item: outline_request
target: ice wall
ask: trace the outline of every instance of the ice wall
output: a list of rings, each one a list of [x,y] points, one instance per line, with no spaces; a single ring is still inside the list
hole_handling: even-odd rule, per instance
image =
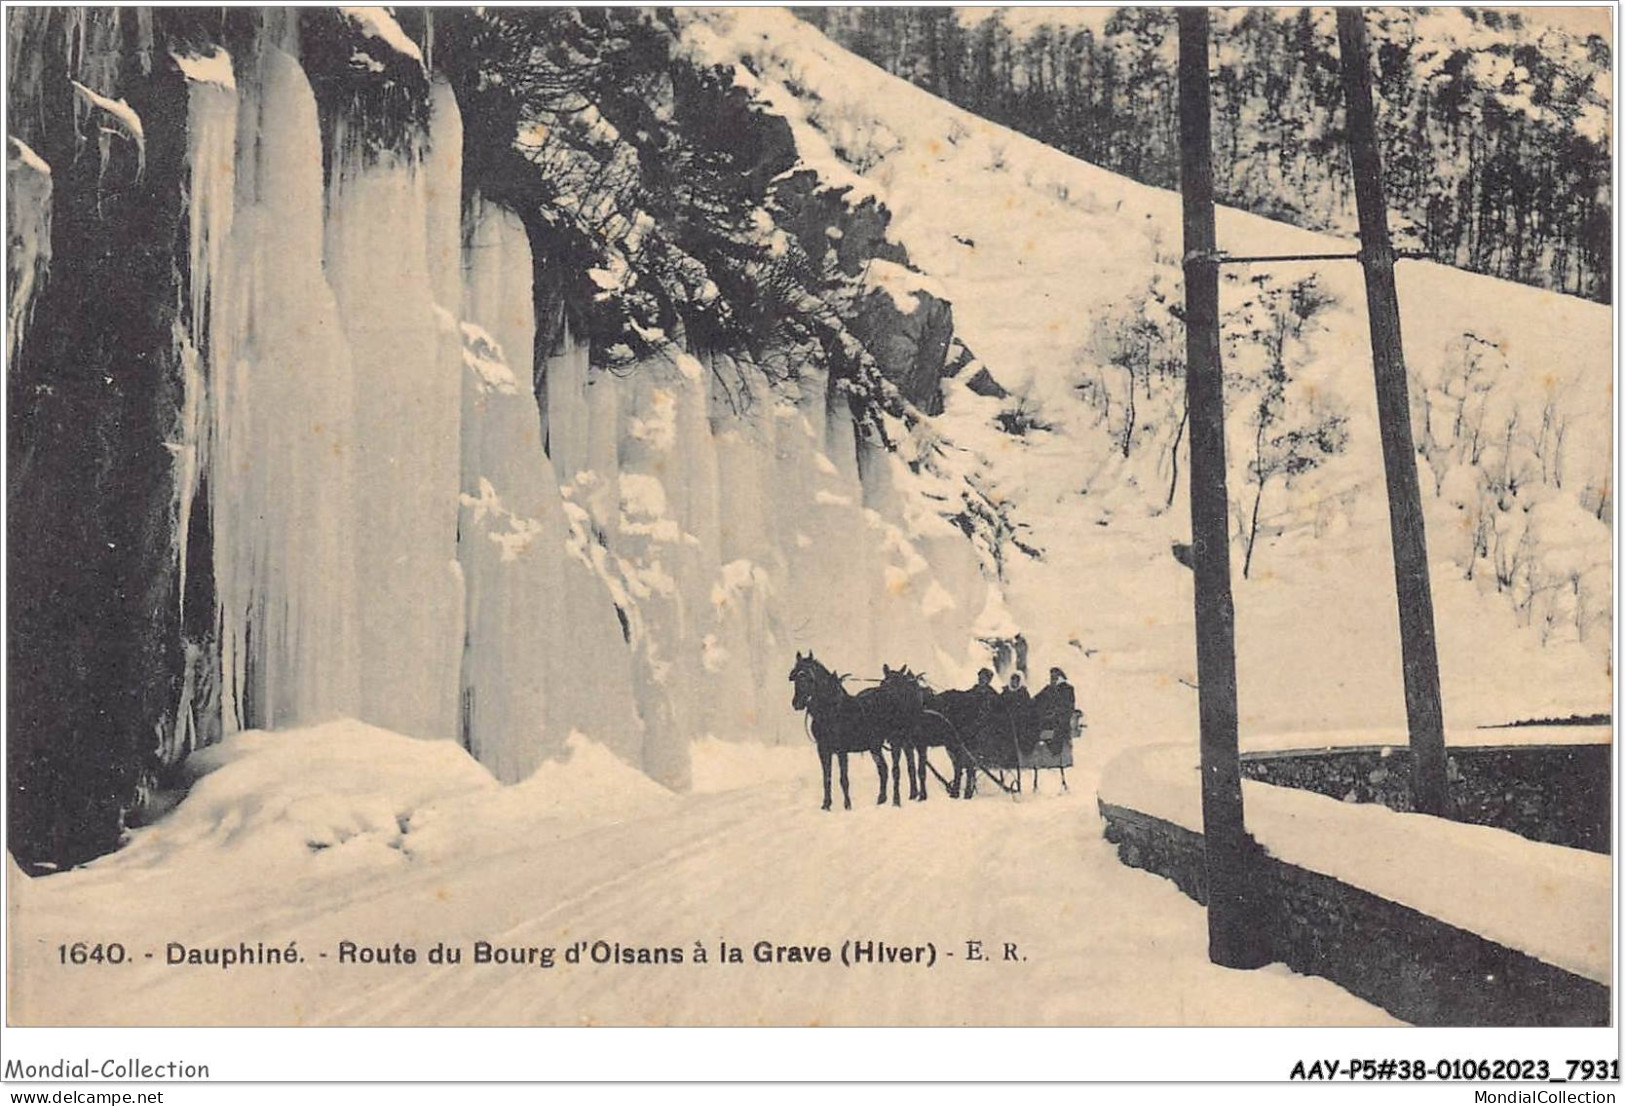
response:
[[[624,376],[589,370],[579,349],[571,347],[547,362],[547,432],[554,456],[576,471],[567,489],[609,547],[637,612],[634,683],[647,728],[645,760],[671,779],[681,778],[688,735],[708,734],[732,740],[805,741],[800,722],[788,708],[787,672],[796,649],[814,649],[838,670],[877,676],[883,663],[908,664],[946,684],[965,678],[974,623],[987,589],[971,545],[918,496],[917,481],[898,457],[856,426],[846,391],[809,365],[793,379],[772,380],[765,369],[718,354],[699,359],[674,350]]]
[[[326,263],[351,353],[355,424],[353,526],[356,552],[355,583],[361,718],[383,727],[424,737],[454,737],[458,732],[458,663],[461,652],[463,585],[457,569],[457,492],[460,480],[462,347],[459,333],[445,326],[429,279],[431,200],[460,194],[460,159],[445,152],[461,148],[461,129],[451,97],[436,96],[427,144],[438,155],[426,160],[413,150],[399,153],[371,148],[341,120],[333,137],[332,173],[327,199]],[[442,260],[450,227],[436,204],[434,253]]]
[[[537,374],[532,242],[517,214],[462,191],[462,123],[451,87],[431,79],[426,127],[383,146],[366,98],[322,107],[300,57],[296,20],[268,15],[233,58],[217,47],[174,58],[185,84],[185,254],[174,336],[182,396],[165,444],[174,460],[171,545],[180,625],[214,627],[188,638],[166,763],[225,731],[303,725],[345,715],[419,737],[459,740],[500,779],[517,782],[584,732],[669,787],[686,787],[693,739],[804,741],[785,678],[794,649],[815,648],[838,669],[872,676],[883,661],[925,668],[971,644],[966,616],[980,609],[973,553],[931,510],[911,512],[907,471],[856,426],[846,392],[812,366],[764,368],[718,354],[696,358],[678,342],[623,375],[591,369],[591,351],[568,328]],[[13,246],[12,325],[21,333],[46,235],[50,173],[18,142],[10,158]],[[956,599],[944,602],[939,580],[952,578]]]
[[[456,327],[442,326],[436,298],[459,299],[460,126],[450,92],[437,89],[426,146],[435,156],[370,150],[342,123],[324,137],[310,80],[292,53],[293,35],[268,20],[253,51],[234,63],[220,54],[179,60],[189,82],[190,302],[181,341],[187,396],[176,440],[181,551],[193,496],[211,496],[224,728],[277,727],[348,715],[428,738],[456,736],[463,595],[456,548],[462,342]],[[332,168],[324,183],[324,151]]]
[[[212,430],[206,467],[214,504],[214,565],[220,614],[224,721],[227,729],[286,726],[362,711],[357,581],[357,543],[366,536],[356,522],[357,387],[348,335],[326,273],[322,139],[311,85],[294,57],[268,42],[236,67],[240,107],[229,247],[194,256],[193,283],[223,305],[208,327],[206,340]],[[213,157],[193,164],[195,216],[206,226],[222,224],[220,175],[231,162]],[[228,125],[211,92],[193,91],[194,118],[202,130]]]
[[[216,80],[193,78],[190,96],[192,302],[188,347],[201,366],[187,387],[207,396],[208,419],[180,435],[213,499],[225,727],[281,726],[349,715],[420,737],[458,736],[464,595],[456,542],[461,460],[463,340],[454,318],[461,296],[461,126],[450,90],[435,86],[428,133],[416,147],[394,152],[372,149],[342,120],[324,137],[314,94],[286,33],[266,27],[254,52]],[[331,171],[324,183],[324,141]]]
[[[640,763],[646,751],[633,686],[632,602],[614,603],[618,571],[569,514],[541,439],[542,421],[530,384],[534,329],[529,242],[517,217],[461,193],[461,120],[447,85],[431,84],[428,132],[399,150],[377,150],[342,116],[324,132],[310,82],[295,56],[289,27],[267,24],[254,50],[234,63],[222,54],[180,60],[189,80],[190,300],[177,339],[187,371],[185,412],[175,434],[180,557],[196,497],[211,501],[220,626],[223,728],[279,727],[347,715],[421,737],[459,738],[503,780],[520,780],[579,728]],[[188,685],[180,714],[191,717],[202,700]],[[580,363],[585,414],[585,350],[566,355]]]
[[[461,501],[458,554],[466,586],[466,621],[461,669],[461,739],[500,779],[521,780],[546,753],[558,750],[565,735],[549,735],[549,654],[562,610],[558,585],[566,528],[551,465],[543,452],[539,414],[528,387],[533,335],[530,249],[516,217],[477,201],[472,205],[463,307],[469,321],[460,324],[463,341]]]
[[[523,226],[516,215],[476,198],[468,206],[463,298],[462,485],[458,556],[466,586],[466,624],[461,672],[461,730],[466,746],[501,779],[512,782],[525,778],[543,759],[560,754],[571,731],[588,733],[635,762],[642,759],[641,722],[632,707],[632,653],[620,630],[608,588],[592,564],[590,544],[566,510],[554,468],[543,448],[541,416],[531,383],[535,332],[531,251]]]

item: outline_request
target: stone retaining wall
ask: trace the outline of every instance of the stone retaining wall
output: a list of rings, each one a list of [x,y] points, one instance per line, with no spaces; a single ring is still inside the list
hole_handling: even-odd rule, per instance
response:
[[[1467,747],[1449,748],[1451,791],[1457,820],[1509,830],[1528,839],[1606,853],[1611,843],[1611,744]],[[1308,790],[1334,798],[1359,802],[1377,802],[1395,811],[1411,812],[1409,748],[1397,747],[1357,747],[1242,754],[1242,776],[1262,782]]]
[[[1610,1000],[1608,987],[1330,877],[1261,853],[1257,855],[1255,888],[1259,901],[1258,925],[1268,930],[1274,956],[1297,971],[1320,976],[1412,1023],[1426,1025],[1572,1026],[1609,1024]],[[1202,835],[1159,818],[1100,800],[1108,840],[1117,844],[1122,863],[1164,876],[1199,903],[1207,901]]]

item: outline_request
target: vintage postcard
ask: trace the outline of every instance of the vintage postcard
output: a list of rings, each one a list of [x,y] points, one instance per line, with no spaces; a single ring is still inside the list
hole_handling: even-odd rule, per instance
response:
[[[1613,37],[1610,8],[11,7],[7,9],[7,437],[6,1024],[15,1027],[138,1026],[1608,1026],[1613,1012]],[[1417,1078],[1618,1078],[1616,1056],[1525,1053]]]

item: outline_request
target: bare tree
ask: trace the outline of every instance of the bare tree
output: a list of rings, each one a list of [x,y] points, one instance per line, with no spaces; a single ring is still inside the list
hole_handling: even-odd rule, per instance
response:
[[[1329,457],[1342,452],[1347,442],[1346,416],[1327,407],[1323,401],[1291,394],[1303,337],[1310,324],[1332,302],[1312,276],[1283,287],[1262,276],[1253,280],[1259,290],[1256,301],[1265,316],[1248,336],[1262,348],[1266,358],[1259,397],[1252,414],[1254,437],[1246,478],[1255,488],[1244,539],[1243,577],[1248,578],[1259,531],[1262,502],[1267,485],[1277,477],[1288,478],[1309,471]]]

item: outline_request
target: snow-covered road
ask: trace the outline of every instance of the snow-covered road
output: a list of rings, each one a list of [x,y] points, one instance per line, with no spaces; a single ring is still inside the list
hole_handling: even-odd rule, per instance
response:
[[[811,751],[804,775],[711,794],[659,798],[619,821],[529,818],[459,834],[462,851],[439,844],[417,856],[411,830],[377,858],[343,868],[319,853],[289,860],[306,869],[290,886],[286,871],[210,873],[233,862],[229,832],[143,869],[139,842],[120,864],[21,883],[13,898],[15,1015],[30,1023],[908,1025],[1368,1024],[1389,1022],[1387,1015],[1320,979],[1297,976],[1278,966],[1246,974],[1206,963],[1203,911],[1164,880],[1121,866],[1101,836],[1090,766],[1081,764],[1068,795],[1047,775],[1042,792],[1015,802],[993,792],[966,804],[935,794],[929,803],[876,809],[872,768],[853,763],[854,811],[822,813]],[[297,965],[168,965],[164,949],[171,940],[192,948],[298,944]],[[682,964],[562,963],[562,950],[579,941],[682,950]],[[937,964],[840,964],[841,944],[869,939],[896,948],[935,944]],[[118,967],[58,965],[58,943],[122,940],[135,962]],[[553,968],[471,963],[476,942],[561,950]],[[415,949],[414,964],[339,963],[341,941]],[[830,946],[830,963],[756,963],[754,945]],[[461,965],[430,964],[426,955],[437,942],[465,949]],[[718,959],[722,941],[743,951],[743,964]],[[368,848],[361,834],[322,854]],[[969,940],[980,940],[987,960],[966,960]],[[1004,960],[1005,941],[1015,944],[1020,960]],[[709,960],[694,963],[697,941]]]

